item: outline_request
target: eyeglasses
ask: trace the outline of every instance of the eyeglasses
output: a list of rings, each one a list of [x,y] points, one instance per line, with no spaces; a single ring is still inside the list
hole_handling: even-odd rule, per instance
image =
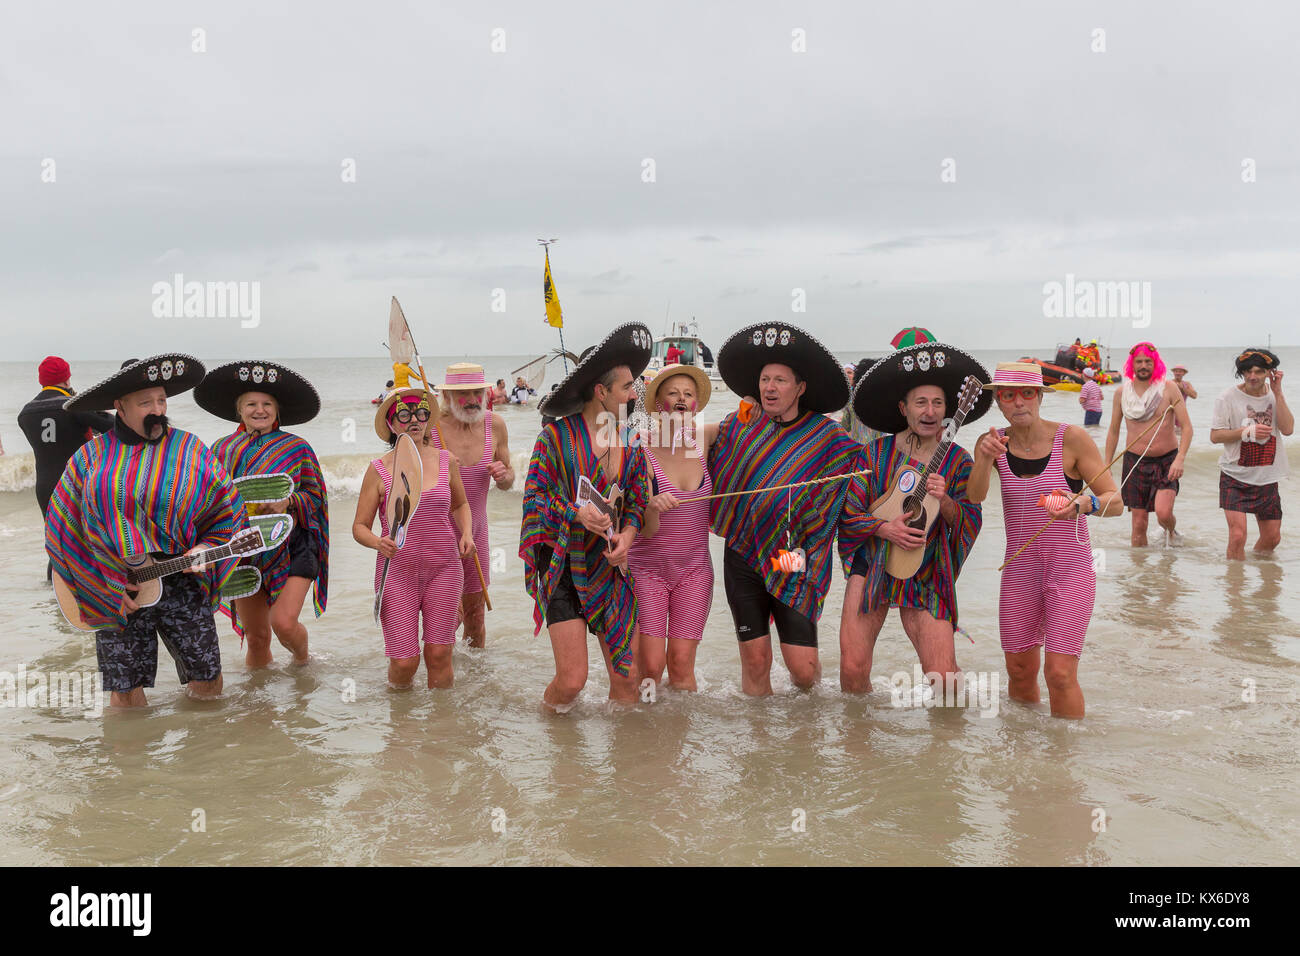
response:
[[[410,422],[413,416],[420,422],[425,422],[429,420],[431,416],[430,410],[426,407],[420,407],[413,412],[407,408],[399,408],[396,412],[394,416],[397,421],[404,424]]]
[[[1018,394],[1022,399],[1028,401],[1033,400],[1038,394],[1040,390],[1037,387],[1026,386],[1022,387],[1010,388],[996,388],[995,394],[998,401],[1005,402],[1012,402]]]

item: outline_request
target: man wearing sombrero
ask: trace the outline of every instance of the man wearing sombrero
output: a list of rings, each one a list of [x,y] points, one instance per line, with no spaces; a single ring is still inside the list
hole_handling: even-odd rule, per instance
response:
[[[140,609],[127,593],[127,562],[148,554],[178,556],[225,545],[248,523],[240,499],[219,461],[196,436],[167,424],[167,398],[192,388],[204,377],[204,366],[193,356],[171,353],[126,362],[117,373],[65,402],[67,411],[116,409],[113,428],[87,442],[70,461],[51,500],[46,523],[46,548],[56,573],[72,592],[83,620],[97,629],[96,655],[113,706],[145,706],[144,688],[155,685],[159,635],[177,664],[178,678],[192,697],[211,698],[222,690],[221,662],[214,614],[221,586],[233,571],[237,561],[229,560],[163,578],[161,599],[151,607]]]
[[[306,597],[314,589],[314,613],[319,618],[327,606],[329,539],[328,500],[323,471],[308,441],[282,429],[312,420],[322,407],[317,390],[304,376],[276,361],[254,359],[230,362],[209,370],[195,390],[195,404],[218,418],[237,423],[237,429],[211,446],[230,478],[285,473],[293,479],[295,489],[285,504],[266,506],[267,510],[290,513],[295,525],[285,546],[244,558],[261,573],[262,588],[256,593],[221,604],[235,631],[248,640],[244,663],[252,669],[271,665],[271,632],[292,655],[297,666],[309,662],[308,629],[299,620]]]
[[[966,497],[972,458],[953,441],[933,470],[927,468],[943,440],[946,420],[954,415],[967,377],[975,379],[968,388],[977,399],[964,420],[970,423],[985,414],[993,401],[991,393],[978,387],[989,377],[986,369],[968,353],[945,344],[929,343],[906,348],[877,362],[859,378],[853,394],[853,410],[868,427],[887,434],[865,447],[855,469],[871,472],[852,480],[839,525],[839,550],[848,582],[841,617],[841,688],[848,693],[868,693],[874,646],[890,607],[899,608],[901,622],[918,655],[923,673],[945,675],[957,672],[953,634],[959,618],[954,584],[982,526],[982,507]],[[872,515],[872,508],[897,487],[907,493],[923,482],[926,495],[938,502],[938,512],[928,534],[909,525],[904,511],[889,519]],[[890,549],[925,550],[918,570],[908,578],[894,578],[885,568]]]
[[[630,574],[626,573],[629,549],[641,527],[650,489],[645,456],[624,446],[624,420],[636,379],[649,363],[653,339],[648,328],[638,322],[621,325],[582,357],[566,378],[539,403],[538,411],[550,417],[536,441],[525,486],[519,555],[525,565],[525,585],[534,602],[535,634],[546,622],[555,658],[556,674],[543,695],[545,707],[561,713],[570,709],[587,680],[586,630],[598,635],[609,675],[611,700],[631,702],[636,698],[638,676],[635,667],[636,605]],[[578,505],[580,479],[585,477],[605,503]]]
[[[501,415],[488,411],[487,400],[488,388],[482,366],[471,363],[457,363],[447,367],[445,380],[437,386],[442,399],[442,411],[437,423],[429,432],[429,441],[437,447],[447,449],[459,460],[462,481],[471,510],[476,554],[465,561],[462,606],[465,639],[474,647],[485,647],[484,589],[490,582],[490,556],[487,509],[488,490],[493,481],[501,491],[513,487],[515,476],[511,463],[507,427]]]
[[[801,328],[780,321],[753,325],[737,332],[720,348],[716,365],[725,383],[735,394],[759,399],[751,414],[732,413],[722,420],[708,458],[715,494],[743,492],[711,500],[711,529],[726,540],[722,575],[738,638],[744,693],[756,696],[769,695],[772,654],[769,622],[774,619],[785,663],[796,686],[808,689],[821,677],[817,651],[817,624],[830,580],[831,548],[848,481],[840,480],[772,492],[765,488],[847,474],[861,448],[838,423],[825,416],[842,408],[849,399],[848,381],[839,363],[827,348]],[[781,559],[802,550],[806,569],[798,569],[799,561]]]
[[[1255,515],[1259,534],[1253,549],[1256,554],[1269,554],[1279,545],[1282,510],[1278,481],[1289,474],[1287,455],[1280,438],[1293,434],[1294,418],[1282,391],[1283,374],[1278,356],[1267,348],[1247,348],[1234,361],[1236,376],[1244,381],[1227,389],[1216,399],[1211,425],[1210,442],[1225,446],[1220,461],[1219,500],[1230,530],[1226,557],[1231,560],[1244,560],[1248,515]]]

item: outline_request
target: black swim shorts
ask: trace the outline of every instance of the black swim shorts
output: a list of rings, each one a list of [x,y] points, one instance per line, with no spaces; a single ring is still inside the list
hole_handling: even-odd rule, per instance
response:
[[[288,575],[315,580],[319,573],[319,563],[313,539],[306,529],[296,525],[284,547],[288,549],[290,560]]]
[[[577,619],[586,620],[580,597],[576,589],[567,557],[566,555],[563,569],[547,604],[545,618],[548,627]],[[545,574],[553,555],[553,548],[543,545],[538,548],[538,576]]]
[[[763,577],[749,566],[737,552],[728,546],[725,550],[723,566],[724,585],[734,622],[738,641],[744,642],[770,634],[770,621],[774,619],[780,643],[815,648],[817,644],[817,623],[778,600],[768,592]]]
[[[162,595],[155,605],[138,610],[130,615],[124,628],[117,630],[99,630],[96,635],[96,652],[99,669],[103,673],[105,691],[127,692],[137,687],[153,688],[157,672],[159,636],[174,660],[180,683],[215,680],[221,673],[219,642],[212,608],[204,598],[198,581],[191,574],[177,573],[162,579]]]

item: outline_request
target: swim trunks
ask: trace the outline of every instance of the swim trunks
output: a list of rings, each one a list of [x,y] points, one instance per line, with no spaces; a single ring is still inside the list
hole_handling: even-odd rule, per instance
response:
[[[1278,482],[1265,485],[1252,485],[1238,481],[1225,473],[1221,472],[1219,486],[1219,504],[1221,509],[1255,515],[1260,520],[1279,520],[1283,517]]]
[[[733,549],[727,548],[724,556],[723,569],[724,585],[734,621],[738,641],[745,642],[771,633],[770,621],[774,619],[780,643],[817,648],[817,623],[769,594],[764,578],[747,565],[742,557]]]
[[[103,673],[105,691],[127,692],[137,687],[153,688],[157,672],[159,636],[174,660],[180,683],[215,680],[221,673],[219,642],[212,609],[195,576],[183,572],[162,578],[162,595],[157,603],[129,614],[125,628],[114,630],[107,629],[96,632],[96,653],[99,669]]]
[[[1179,490],[1179,479],[1168,479],[1168,471],[1178,453],[1176,449],[1158,457],[1147,456],[1138,461],[1138,453],[1126,452],[1123,461],[1123,474],[1128,477],[1123,486],[1122,502],[1131,509],[1150,511],[1155,510],[1156,493],[1163,490],[1173,490],[1176,496]]]

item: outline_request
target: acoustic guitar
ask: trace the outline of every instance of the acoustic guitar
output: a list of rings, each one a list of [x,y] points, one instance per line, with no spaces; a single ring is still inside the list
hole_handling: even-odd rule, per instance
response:
[[[254,554],[275,548],[287,540],[293,526],[293,518],[288,515],[266,516],[246,529],[236,533],[228,544],[206,550],[194,555],[184,555],[158,561],[148,554],[127,560],[127,595],[141,608],[154,606],[162,597],[162,578],[196,566]],[[78,630],[93,631],[104,629],[89,624],[84,620],[74,592],[59,574],[53,574],[52,582],[61,613],[70,625]],[[122,605],[118,608],[124,617],[131,613]]]
[[[908,515],[906,526],[925,532],[927,538],[939,511],[938,500],[927,494],[925,478],[939,467],[964,420],[980,395],[981,385],[973,376],[967,376],[962,387],[956,412],[947,423],[941,440],[927,465],[919,470],[905,465],[901,467],[887,494],[872,506],[871,514],[878,519],[889,521],[902,514]],[[914,575],[920,567],[926,550],[925,544],[910,551],[896,546],[892,542],[886,542],[886,571],[896,579],[907,579]]]

